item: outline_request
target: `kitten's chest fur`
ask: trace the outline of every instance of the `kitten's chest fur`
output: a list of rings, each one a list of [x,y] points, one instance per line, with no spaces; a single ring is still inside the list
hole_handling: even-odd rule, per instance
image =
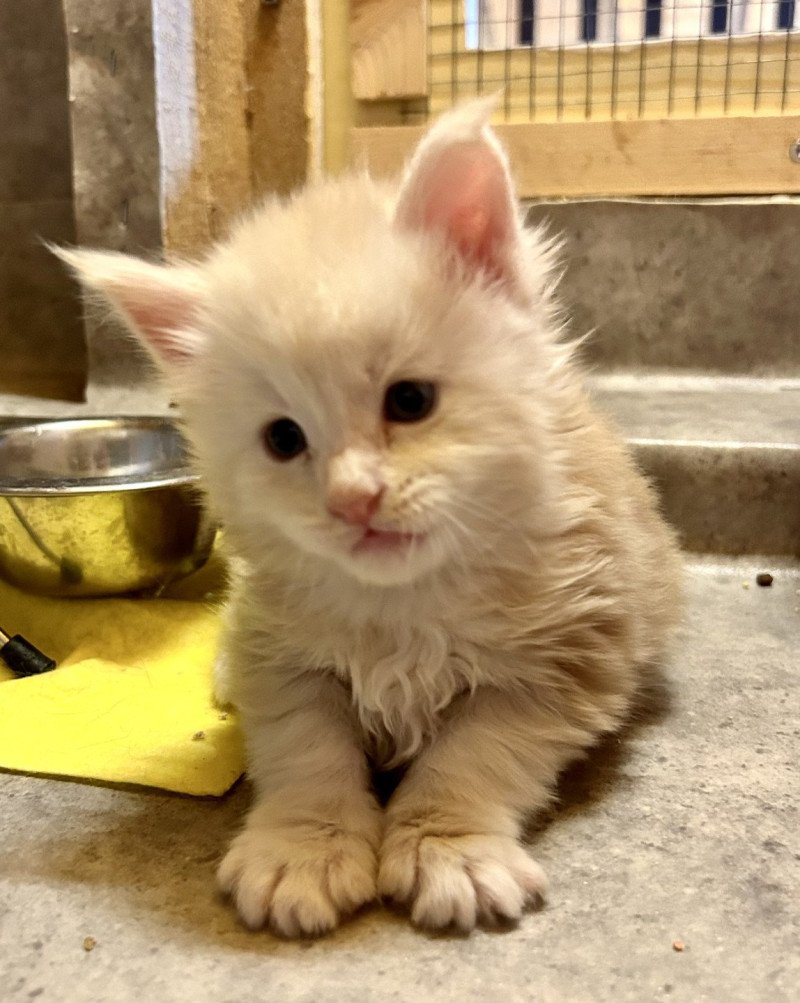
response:
[[[338,638],[330,638],[325,663],[349,687],[370,754],[380,765],[392,765],[411,758],[435,730],[442,714],[458,695],[472,690],[484,680],[481,652],[477,644],[461,636],[445,621],[432,619],[423,622],[403,624],[395,622],[373,623],[351,628]]]
[[[437,728],[453,701],[497,675],[496,659],[490,658],[481,620],[464,596],[456,597],[450,586],[400,590],[349,589],[341,580],[335,594],[325,590],[290,619],[291,646],[300,660],[318,671],[333,673],[349,691],[367,751],[377,764],[391,766],[412,758]]]

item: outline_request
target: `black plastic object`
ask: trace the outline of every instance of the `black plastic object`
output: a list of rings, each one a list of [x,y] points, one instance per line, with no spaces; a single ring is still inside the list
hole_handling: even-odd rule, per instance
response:
[[[5,639],[5,643],[0,646],[0,657],[19,678],[40,674],[56,668],[56,662],[41,652],[21,635],[16,635],[6,639],[4,634],[0,633],[0,641]]]

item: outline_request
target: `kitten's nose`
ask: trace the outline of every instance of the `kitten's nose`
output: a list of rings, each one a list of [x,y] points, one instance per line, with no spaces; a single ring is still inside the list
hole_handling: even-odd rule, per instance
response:
[[[378,508],[385,489],[383,485],[376,489],[350,488],[329,491],[327,505],[328,511],[334,516],[349,524],[355,525],[368,526]]]

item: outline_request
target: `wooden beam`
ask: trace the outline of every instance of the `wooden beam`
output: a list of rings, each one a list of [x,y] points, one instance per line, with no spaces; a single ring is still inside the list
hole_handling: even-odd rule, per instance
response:
[[[288,192],[306,179],[310,155],[309,72],[306,29],[306,1],[266,7],[260,0],[153,0],[160,152],[163,241],[168,252],[195,254],[226,233],[230,223],[254,198],[265,192]]]
[[[247,116],[252,160],[253,196],[258,197],[267,192],[286,194],[305,181],[312,156],[312,119],[316,113],[311,100],[310,87],[312,69],[309,63],[309,41],[307,31],[307,1],[301,0],[266,6],[259,0],[243,0],[246,55]],[[220,6],[231,8],[237,5],[225,0]]]
[[[323,121],[324,167],[327,174],[339,174],[349,164],[350,137],[355,118],[356,104],[352,91],[350,23],[350,11],[347,5],[337,0],[324,0],[321,4],[323,39]]]
[[[227,222],[249,201],[251,193],[251,161],[246,109],[247,84],[242,4],[207,0],[152,0],[156,77],[156,103],[159,128],[163,244],[168,251],[184,254],[197,253],[224,233]]]
[[[351,77],[353,94],[359,100],[375,100],[425,97],[427,93],[427,25],[425,0],[351,0],[350,36],[352,55]]]
[[[509,153],[520,198],[613,196],[722,195],[800,193],[800,165],[789,158],[790,147],[800,136],[800,115],[762,117],[589,122],[497,124],[496,131]],[[366,163],[378,177],[397,174],[422,134],[420,127],[372,127],[352,130],[353,162],[359,165]]]

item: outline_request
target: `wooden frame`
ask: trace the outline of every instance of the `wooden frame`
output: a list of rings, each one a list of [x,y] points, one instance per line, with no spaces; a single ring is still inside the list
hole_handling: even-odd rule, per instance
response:
[[[151,0],[153,12],[163,244],[171,252],[193,254],[224,234],[231,220],[264,191],[286,193],[304,180],[314,167],[314,129],[319,112],[311,89],[315,69],[310,58],[306,17],[317,8],[313,0],[267,7],[258,0]]]
[[[790,158],[790,149],[800,135],[800,115],[751,118],[677,119],[631,122],[526,123],[498,124],[495,129],[510,154],[520,198],[542,198],[612,196],[724,195],[800,193],[800,165]],[[386,176],[398,173],[423,131],[416,127],[355,128],[351,134],[355,163],[367,163],[375,174]]]
[[[423,107],[434,117],[458,101],[497,89],[500,80],[510,80],[502,93],[496,128],[509,151],[520,194],[523,198],[725,195],[800,193],[800,165],[790,158],[790,149],[800,137],[800,89],[794,82],[800,67],[800,35],[654,41],[643,44],[586,46],[560,50],[538,49],[534,63],[527,48],[478,52],[467,48],[465,34],[452,26],[452,0],[426,0],[427,25],[424,51],[428,59],[428,86]],[[422,130],[398,124],[388,104],[376,105],[377,88],[356,87],[357,52],[353,28],[351,21],[354,93],[360,100],[351,134],[351,160],[385,176],[399,170]],[[367,0],[374,20],[390,24],[403,5],[389,0]],[[566,78],[579,100],[564,102],[561,82]],[[535,87],[530,86],[531,67],[535,67]],[[402,88],[395,87],[395,97],[406,96]],[[383,99],[392,89],[382,88]]]
[[[218,238],[227,220],[249,201],[252,195],[250,141],[246,119],[247,91],[243,5],[230,5],[204,0],[152,0],[156,82],[156,108],[159,125],[159,152],[162,237],[165,249],[179,253],[193,253]]]

